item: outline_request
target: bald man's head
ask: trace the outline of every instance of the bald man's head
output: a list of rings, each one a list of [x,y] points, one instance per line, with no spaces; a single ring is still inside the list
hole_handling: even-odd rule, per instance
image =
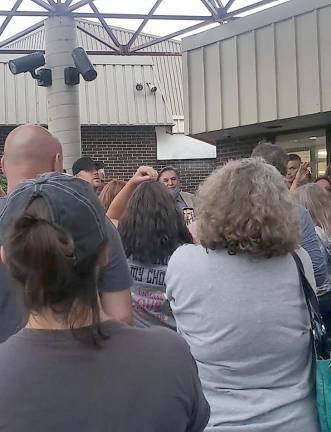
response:
[[[3,170],[7,178],[9,191],[20,182],[26,179],[35,177],[45,172],[56,171],[62,171],[63,167],[62,147],[58,140],[46,129],[40,126],[31,124],[27,124],[16,128],[8,135],[5,144],[3,157],[1,161]]]

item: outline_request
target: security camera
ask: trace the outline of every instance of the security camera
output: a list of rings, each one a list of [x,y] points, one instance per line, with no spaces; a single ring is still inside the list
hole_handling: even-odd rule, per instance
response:
[[[88,56],[84,49],[81,47],[76,47],[72,52],[72,57],[75,65],[77,69],[84,79],[86,81],[92,81],[96,79],[97,75],[97,73],[94,67],[90,61]]]
[[[147,83],[148,86],[151,92],[154,93],[157,91],[157,87],[156,85],[151,83]]]
[[[37,52],[15,59],[9,61],[9,68],[11,72],[15,75],[23,73],[30,72],[32,77],[38,81],[38,85],[47,87],[52,85],[52,79],[51,70],[45,68],[39,69],[36,73],[36,69],[37,69],[45,65],[45,59],[44,55],[40,52]]]
[[[45,60],[44,55],[40,52],[37,52],[9,61],[9,66],[10,70],[14,75],[27,72],[34,72],[38,68],[45,65]]]
[[[138,91],[142,91],[143,89],[143,84],[141,83],[137,83],[136,86],[136,90]]]

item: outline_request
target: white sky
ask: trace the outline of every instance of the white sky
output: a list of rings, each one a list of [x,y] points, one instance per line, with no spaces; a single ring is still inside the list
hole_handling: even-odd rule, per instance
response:
[[[155,2],[155,0],[95,0],[95,4],[101,12],[124,13],[140,13],[147,14]],[[209,15],[209,12],[200,0],[164,0],[155,12],[157,14],[201,15]],[[197,23],[196,21],[172,21],[150,20],[145,27],[143,32],[162,36]],[[14,17],[9,24],[0,39],[3,40],[29,27],[43,18],[25,17]],[[108,24],[134,30],[139,26],[141,20],[133,20],[114,19],[107,20]],[[30,0],[23,0],[22,4],[18,10],[44,10]],[[259,0],[236,0],[230,10],[238,9],[242,7],[256,3]],[[15,0],[0,0],[0,10],[9,10],[15,2]],[[275,5],[289,1],[290,0],[276,0],[268,6],[254,10],[257,11]],[[92,12],[88,5],[76,11],[79,12]],[[214,25],[204,27],[199,31],[203,31]],[[4,21],[5,17],[0,17],[0,25]],[[228,0],[224,0],[222,4],[227,3]],[[76,3],[79,0],[74,0],[72,4]]]

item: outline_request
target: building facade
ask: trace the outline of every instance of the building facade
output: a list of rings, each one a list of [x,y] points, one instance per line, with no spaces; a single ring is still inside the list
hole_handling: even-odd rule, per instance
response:
[[[109,37],[101,25],[92,21],[76,20],[78,45],[97,54],[90,57],[98,73],[97,79],[92,82],[80,82],[80,110],[82,145],[82,154],[90,156],[105,163],[107,178],[128,179],[139,165],[148,164],[158,168],[171,164],[180,170],[183,180],[183,188],[194,191],[199,183],[216,165],[216,150],[214,146],[204,142],[184,135],[183,89],[182,72],[181,43],[174,40],[166,41],[145,49],[146,54],[150,50],[175,54],[166,56],[158,55],[121,56],[107,55],[108,47],[89,35],[108,41]],[[0,149],[1,153],[5,137],[11,129],[20,124],[31,122],[47,126],[47,108],[45,88],[38,87],[29,74],[13,75],[9,71],[8,62],[13,56],[9,54],[0,54]],[[40,50],[44,49],[44,27],[14,41],[9,40],[3,48],[8,49],[17,49]],[[134,32],[117,28],[112,28],[121,43],[127,42]],[[155,36],[142,34],[138,38],[138,43],[146,43]],[[156,91],[151,91],[152,86],[156,86]]]
[[[315,175],[322,175],[330,158],[331,92],[331,0],[292,0],[269,9],[184,39],[183,43],[184,105],[186,133],[190,136],[212,143],[217,147],[218,158],[223,161],[233,157],[248,156],[255,144],[263,139],[279,144],[289,152],[299,153],[304,160],[310,161]]]

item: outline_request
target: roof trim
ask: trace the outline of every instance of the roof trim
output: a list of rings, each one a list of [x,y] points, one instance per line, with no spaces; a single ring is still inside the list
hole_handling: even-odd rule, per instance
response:
[[[152,57],[142,56],[131,56],[109,55],[99,55],[95,56],[90,54],[89,58],[94,65],[125,65],[144,66],[153,65],[153,61]],[[9,62],[15,56],[12,54],[0,54],[0,63],[5,64]],[[20,55],[24,56],[25,54]]]

